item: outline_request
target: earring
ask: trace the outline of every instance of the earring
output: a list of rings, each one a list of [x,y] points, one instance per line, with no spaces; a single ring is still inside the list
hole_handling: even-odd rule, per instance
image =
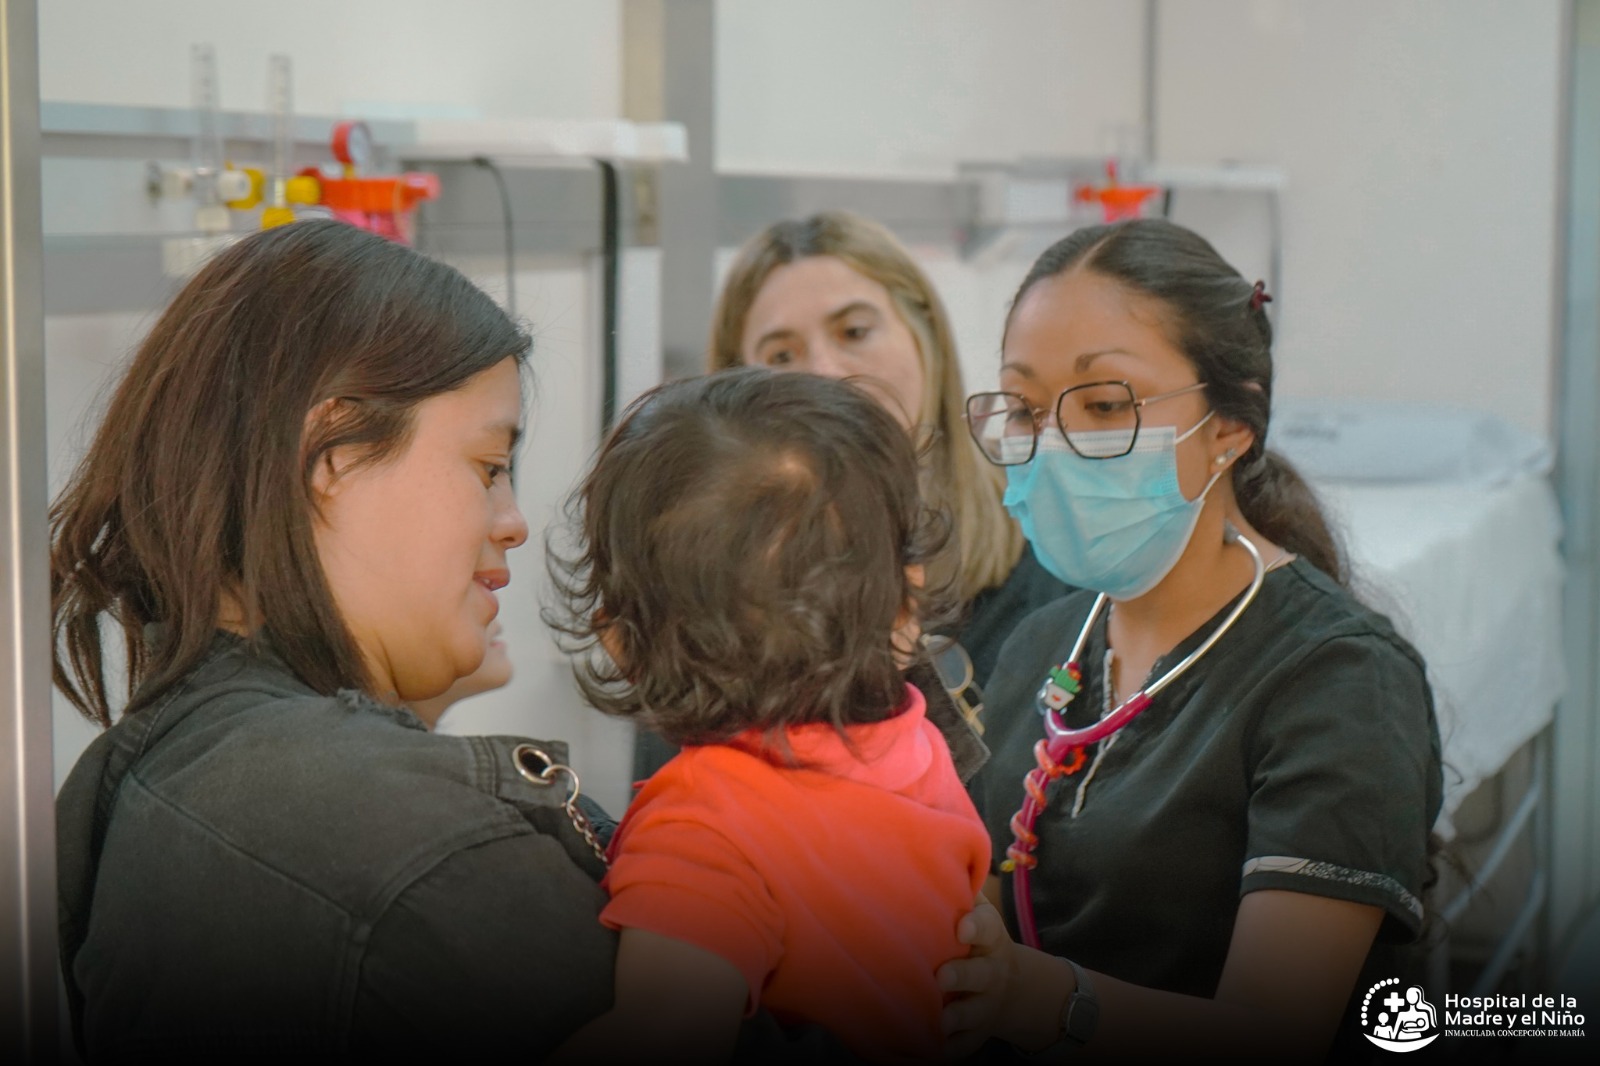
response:
[[[1222,455],[1217,456],[1215,460],[1215,464],[1220,467],[1225,465],[1234,458],[1237,453],[1235,449],[1231,448]]]

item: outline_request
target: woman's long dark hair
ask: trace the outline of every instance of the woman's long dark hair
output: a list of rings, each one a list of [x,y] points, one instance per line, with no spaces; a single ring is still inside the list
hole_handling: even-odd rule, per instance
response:
[[[1269,540],[1302,557],[1342,584],[1349,582],[1345,555],[1312,490],[1285,458],[1265,448],[1273,384],[1272,331],[1263,302],[1253,299],[1256,290],[1198,234],[1164,220],[1144,219],[1080,229],[1047,249],[1033,265],[1012,302],[1013,311],[1036,283],[1078,268],[1105,277],[1155,302],[1172,341],[1194,365],[1215,413],[1248,426],[1256,434],[1252,447],[1232,468],[1232,488],[1244,518]]]
[[[368,670],[329,590],[314,544],[312,473],[332,448],[355,447],[365,462],[381,462],[407,445],[417,403],[457,387],[508,357],[525,362],[531,340],[493,301],[451,267],[340,222],[301,222],[247,237],[218,255],[186,285],[156,323],[129,364],[86,455],[50,511],[54,682],[87,717],[105,726],[112,721],[101,616],[120,626],[127,647],[129,700],[124,713],[134,713],[197,665],[214,638],[224,603],[238,612],[238,624],[271,647],[304,682],[320,692],[369,687]]]

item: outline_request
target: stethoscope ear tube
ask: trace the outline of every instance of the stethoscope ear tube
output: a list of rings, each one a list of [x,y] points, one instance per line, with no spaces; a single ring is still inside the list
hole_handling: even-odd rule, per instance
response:
[[[1201,644],[1168,671],[1093,724],[1076,730],[1066,727],[1060,712],[1076,692],[1062,693],[1051,681],[1062,674],[1081,678],[1079,663],[1091,629],[1109,598],[1103,594],[1097,598],[1074,644],[1070,659],[1055,670],[1040,691],[1038,700],[1044,723],[1045,738],[1037,752],[1039,764],[1024,777],[1025,799],[1010,824],[1015,838],[1002,869],[1012,873],[1016,919],[1023,942],[1034,949],[1041,947],[1031,900],[1031,869],[1038,863],[1033,853],[1039,843],[1035,828],[1046,801],[1046,791],[1049,781],[1070,771],[1065,767],[1074,752],[1116,734],[1149,706],[1155,696],[1194,665],[1228,632],[1257,596],[1264,582],[1266,570],[1259,550],[1230,524],[1225,529],[1225,542],[1241,544],[1252,558],[1253,574],[1249,588],[1222,621]],[[1054,687],[1055,699],[1046,703]],[[1074,770],[1082,759],[1071,764]]]

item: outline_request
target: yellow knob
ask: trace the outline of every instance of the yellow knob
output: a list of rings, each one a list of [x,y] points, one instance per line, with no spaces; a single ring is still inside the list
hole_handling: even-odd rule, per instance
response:
[[[282,207],[268,206],[263,209],[261,222],[263,230],[287,224],[294,221],[294,214],[292,209],[286,206]]]
[[[285,197],[288,202],[308,205],[320,203],[321,197],[321,190],[320,183],[316,177],[309,175],[301,175],[287,179],[285,183]]]
[[[223,177],[229,180],[220,182],[226,190],[241,192],[243,194],[224,201],[227,207],[234,210],[247,210],[262,202],[265,180],[264,172],[257,168],[234,168],[230,166],[224,172]]]

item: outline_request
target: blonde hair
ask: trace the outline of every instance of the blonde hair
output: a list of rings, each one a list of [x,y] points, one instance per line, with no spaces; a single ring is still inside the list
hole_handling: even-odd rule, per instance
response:
[[[732,265],[715,309],[708,356],[712,371],[744,365],[741,343],[749,311],[771,272],[799,259],[821,256],[834,257],[887,290],[895,310],[915,338],[922,364],[924,384],[919,421],[930,442],[923,459],[924,488],[931,502],[950,510],[954,523],[954,586],[962,602],[1004,581],[1020,558],[1023,537],[1002,506],[1003,473],[980,456],[968,433],[964,417],[965,391],[946,313],[931,284],[901,244],[884,227],[859,215],[834,211],[773,225],[745,245]]]

